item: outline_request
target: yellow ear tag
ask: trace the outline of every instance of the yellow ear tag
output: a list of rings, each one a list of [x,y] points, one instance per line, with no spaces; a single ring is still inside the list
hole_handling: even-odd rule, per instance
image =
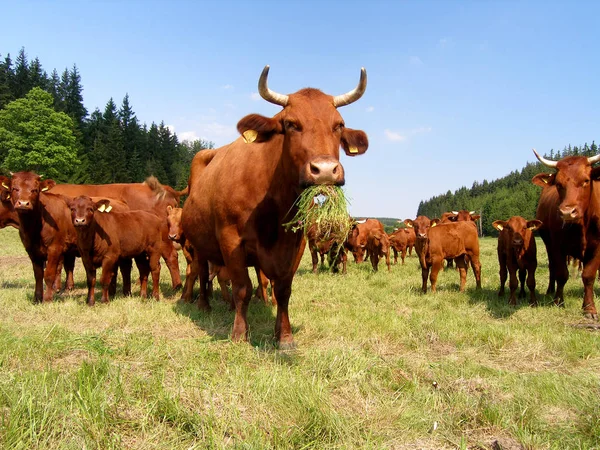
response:
[[[500,231],[504,230],[503,229],[503,226],[499,224],[495,227]]]
[[[10,194],[8,194],[6,198],[9,199],[11,198]]]
[[[350,146],[352,147],[349,147],[349,152],[353,154],[355,154],[359,152],[358,148],[354,146]]]
[[[9,189],[9,185],[8,187],[5,183],[2,183],[2,185],[4,188],[8,190]]]
[[[108,207],[106,207],[105,211],[103,212],[108,213],[112,210],[112,206],[110,204]]]
[[[545,179],[542,179],[542,181],[546,184],[549,182]]]
[[[247,130],[242,134],[243,140],[244,138],[245,143],[251,143],[255,141],[257,137],[258,133],[257,131],[253,130]]]
[[[431,226],[432,227],[434,227],[438,224],[434,222]]]
[[[50,188],[47,187],[45,187],[41,189],[41,192],[44,192],[48,190]]]
[[[413,225],[411,223],[407,223],[406,225],[405,223],[406,227],[411,228],[413,228]]]
[[[106,207],[103,203],[98,209],[99,212],[104,212]]]

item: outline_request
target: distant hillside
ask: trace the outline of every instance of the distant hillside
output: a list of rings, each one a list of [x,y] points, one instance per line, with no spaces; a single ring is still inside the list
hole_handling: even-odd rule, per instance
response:
[[[401,224],[397,223],[399,219],[395,218],[380,217],[362,216],[357,216],[353,218],[357,219],[355,220],[360,220],[368,218],[373,218],[378,220],[384,224],[384,226],[386,233],[390,233]]]
[[[431,218],[438,217],[444,212],[463,209],[474,210],[482,215],[482,226],[484,235],[497,235],[496,230],[491,225],[494,220],[507,219],[512,216],[519,215],[527,219],[534,219],[541,188],[533,184],[530,180],[538,173],[553,172],[538,162],[535,163],[528,163],[523,169],[512,172],[506,176],[490,182],[486,180],[482,182],[475,181],[470,189],[462,187],[453,193],[449,190],[446,194],[436,196],[419,204],[417,215],[425,215]],[[568,156],[576,155],[591,156],[598,153],[598,147],[593,140],[591,146],[586,143],[580,147],[565,147],[562,152],[551,150],[545,157],[555,160]]]

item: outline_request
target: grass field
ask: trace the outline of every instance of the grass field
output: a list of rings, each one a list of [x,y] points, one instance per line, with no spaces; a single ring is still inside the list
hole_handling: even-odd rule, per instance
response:
[[[119,297],[107,305],[85,306],[84,271],[77,261],[75,293],[62,295],[51,305],[32,304],[33,273],[15,229],[0,230],[0,434],[0,449],[203,449],[208,448],[289,449],[396,449],[491,448],[496,440],[507,448],[600,449],[600,332],[572,326],[583,323],[581,279],[571,278],[566,287],[566,308],[556,308],[544,294],[548,279],[545,251],[538,239],[538,291],[541,307],[531,309],[523,299],[515,309],[497,297],[498,273],[494,238],[482,239],[483,289],[476,292],[471,271],[468,276],[466,293],[458,293],[458,272],[441,273],[437,294],[420,294],[420,270],[414,253],[404,265],[373,273],[369,264],[349,264],[347,276],[310,272],[310,257],[306,253],[294,282],[289,311],[298,349],[289,353],[276,350],[272,343],[275,310],[253,300],[249,309],[250,344],[233,344],[228,338],[234,316],[218,298],[212,299],[213,310],[209,315],[178,301],[163,262],[161,301]]]

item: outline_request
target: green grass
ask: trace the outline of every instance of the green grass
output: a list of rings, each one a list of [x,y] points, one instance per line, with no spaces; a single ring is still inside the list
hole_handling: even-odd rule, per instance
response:
[[[310,273],[310,258],[307,252],[294,281],[290,312],[298,350],[289,353],[276,350],[272,343],[275,311],[253,299],[249,310],[250,344],[234,344],[228,339],[234,316],[218,298],[212,299],[213,310],[209,315],[178,301],[163,262],[161,301],[119,297],[109,304],[86,307],[84,273],[78,260],[75,293],[62,295],[51,305],[32,304],[33,274],[15,229],[0,230],[0,311],[0,449],[200,449],[211,448],[287,449],[392,449],[489,448],[496,439],[515,441],[529,449],[600,449],[600,332],[571,326],[582,322],[582,280],[573,277],[566,286],[566,308],[556,308],[544,294],[548,277],[545,252],[538,241],[539,268],[537,274],[540,307],[531,309],[523,299],[515,309],[497,297],[498,273],[494,239],[482,239],[483,289],[476,292],[471,271],[468,276],[466,293],[458,293],[459,274],[453,270],[440,274],[437,294],[420,295],[420,270],[414,253],[404,265],[373,273],[369,264],[349,264],[347,276]]]

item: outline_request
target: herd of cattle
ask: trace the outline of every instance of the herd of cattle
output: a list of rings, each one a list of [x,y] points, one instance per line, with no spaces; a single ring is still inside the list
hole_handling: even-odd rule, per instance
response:
[[[259,283],[258,295],[268,302],[267,286],[271,283],[272,303],[277,306],[275,338],[282,349],[294,344],[287,310],[294,276],[308,240],[314,272],[327,253],[332,268],[346,272],[347,250],[360,263],[368,256],[375,271],[382,256],[390,270],[390,251],[394,252],[394,263],[416,250],[422,270],[422,291],[427,293],[427,278],[435,292],[437,278],[444,262],[455,264],[460,274],[460,291],[465,288],[468,265],[472,268],[478,289],[481,285],[481,269],[476,221],[480,217],[469,211],[450,212],[435,220],[420,216],[388,235],[379,221],[372,219],[355,222],[345,242],[335,242],[317,235],[312,228],[306,234],[287,231],[282,226],[294,212],[296,199],[305,187],[322,184],[344,185],[344,169],[339,160],[340,146],[349,157],[365,153],[369,145],[365,132],[347,128],[337,109],[360,99],[366,88],[366,72],[363,67],[358,86],[344,95],[331,96],[310,87],[286,96],[267,87],[268,65],[259,78],[259,92],[264,99],[284,108],[272,118],[251,114],[241,119],[237,126],[242,138],[218,149],[200,151],[193,159],[187,188],[178,192],[152,178],[141,184],[78,185],[54,183],[28,171],[0,177],[0,227],[16,226],[33,266],[35,281],[34,301],[51,301],[55,292],[61,289],[61,270],[66,269],[66,289],[72,289],[75,258],[80,256],[86,271],[88,291],[87,303],[93,306],[97,267],[101,267],[102,302],[107,302],[116,290],[117,269],[122,273],[124,295],[130,295],[132,260],[136,262],[140,276],[141,295],[146,296],[148,277],[152,275],[152,296],[159,298],[160,257],[164,259],[171,275],[173,289],[182,288],[176,251],[181,248],[188,264],[182,298],[192,302],[195,281],[201,282],[197,306],[207,310],[213,276],[218,278],[224,298],[235,311],[232,340],[246,340],[248,332],[247,311],[253,288],[247,267],[255,267]],[[498,252],[500,267],[500,296],[509,274],[510,304],[516,304],[516,289],[521,282],[520,296],[525,296],[525,280],[530,292],[530,304],[537,304],[535,292],[536,249],[532,231],[538,229],[548,252],[550,275],[548,293],[554,293],[556,304],[563,304],[563,289],[568,277],[567,257],[574,257],[583,262],[584,313],[591,318],[598,319],[593,297],[593,283],[600,264],[600,195],[594,187],[600,171],[592,166],[600,160],[600,155],[591,158],[575,156],[552,162],[534,153],[542,163],[557,170],[553,174],[538,174],[532,181],[543,187],[535,221],[517,217],[493,222],[499,231]],[[188,198],[180,208],[180,198],[186,194]]]

